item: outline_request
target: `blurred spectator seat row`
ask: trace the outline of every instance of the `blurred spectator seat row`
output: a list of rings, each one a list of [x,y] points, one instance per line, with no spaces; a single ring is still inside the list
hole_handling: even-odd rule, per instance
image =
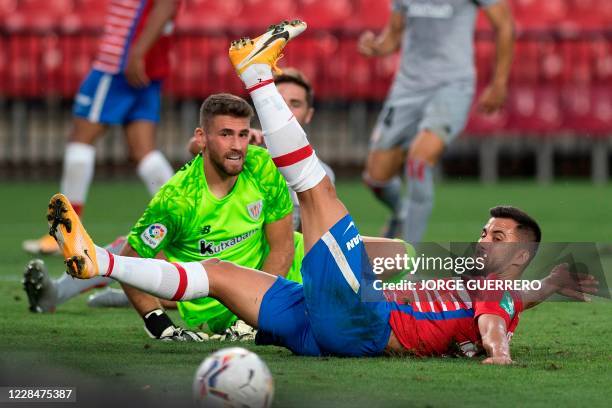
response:
[[[84,34],[52,34],[20,33],[0,37],[0,94],[17,97],[39,97],[47,92],[70,98],[88,69],[97,49],[97,37],[94,33]],[[282,64],[299,66],[315,83],[318,96],[323,99],[356,99],[379,100],[384,98],[399,62],[398,55],[368,60],[357,53],[356,36],[323,32],[306,33],[288,49]],[[545,37],[539,40],[521,40],[517,42],[511,80],[512,86],[593,86],[612,85],[612,37],[602,36],[583,39],[557,40]],[[226,54],[231,34],[208,36],[184,33],[177,35],[173,52],[173,73],[168,82],[167,91],[180,98],[201,98],[221,85],[234,86],[234,76]],[[495,58],[495,45],[489,40],[479,39],[477,43],[475,59],[480,86],[484,86],[490,79]]]
[[[475,102],[466,129],[468,134],[485,136],[503,130],[509,133],[534,134],[545,136],[554,136],[566,132],[576,134],[587,134],[594,137],[610,136],[612,132],[612,85],[598,87],[570,86],[559,88],[552,86],[526,87],[512,87],[506,106],[501,112],[493,115],[485,115],[479,112]]]
[[[211,30],[230,27],[240,31],[271,24],[283,19],[299,17],[307,21],[313,29],[361,30],[365,28],[381,28],[389,16],[389,0],[184,0],[178,22],[179,29],[192,30]],[[103,24],[107,0],[0,0],[0,26],[12,32],[30,29],[44,31],[57,28],[69,32],[85,29],[99,29]],[[612,0],[510,0],[518,30],[553,28],[569,35],[578,28],[598,29],[610,28],[612,20]],[[489,29],[486,19],[481,16],[478,23],[480,29]]]

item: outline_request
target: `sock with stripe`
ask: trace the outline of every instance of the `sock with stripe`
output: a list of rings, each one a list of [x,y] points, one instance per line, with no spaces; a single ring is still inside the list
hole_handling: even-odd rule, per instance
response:
[[[274,82],[270,66],[257,64],[249,67],[241,76],[252,99],[260,121],[267,147],[275,164],[287,181],[288,185],[296,192],[302,192],[310,189],[319,184],[326,174],[308,140],[304,131],[278,91]]]
[[[86,201],[87,193],[94,175],[95,157],[95,148],[89,144],[81,143],[71,142],[66,145],[63,165],[63,169],[60,187],[60,191],[70,200],[77,214],[81,216],[83,205]]]
[[[101,247],[96,247],[96,253],[100,274],[129,285],[160,298],[177,301],[189,300],[208,296],[209,284],[207,273],[202,264],[198,262],[180,263],[171,263],[163,260],[129,257],[114,255]]]

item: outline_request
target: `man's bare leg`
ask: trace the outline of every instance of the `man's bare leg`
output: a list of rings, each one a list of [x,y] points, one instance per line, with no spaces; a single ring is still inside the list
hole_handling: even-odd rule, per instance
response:
[[[50,233],[57,241],[66,261],[67,273],[79,279],[89,279],[102,275],[162,299],[177,301],[190,300],[210,296],[220,301],[247,323],[256,326],[263,297],[276,280],[275,276],[228,262],[212,259],[200,262],[172,263],[163,260],[114,255],[105,249],[94,244],[67,198],[57,193],[50,201],[47,218],[50,226]]]

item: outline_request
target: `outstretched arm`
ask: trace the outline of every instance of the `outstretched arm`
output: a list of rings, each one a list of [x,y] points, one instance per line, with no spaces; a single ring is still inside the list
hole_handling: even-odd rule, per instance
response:
[[[487,353],[487,358],[481,362],[484,364],[507,365],[512,363],[507,335],[507,329],[505,320],[499,316],[491,314],[483,314],[478,319],[478,326],[482,341],[483,346]]]
[[[548,276],[541,280],[541,286],[540,290],[521,291],[521,296],[525,310],[534,307],[556,293],[581,301],[590,301],[590,295],[597,292],[599,283],[593,275],[579,274],[572,274],[567,263],[563,263],[554,267]]]

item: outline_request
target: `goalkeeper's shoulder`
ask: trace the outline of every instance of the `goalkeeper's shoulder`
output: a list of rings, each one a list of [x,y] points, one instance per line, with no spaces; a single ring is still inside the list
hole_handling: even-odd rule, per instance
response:
[[[244,168],[247,173],[252,177],[257,180],[258,184],[262,184],[279,182],[284,183],[284,180],[274,163],[270,154],[267,149],[257,146],[249,145]]]

